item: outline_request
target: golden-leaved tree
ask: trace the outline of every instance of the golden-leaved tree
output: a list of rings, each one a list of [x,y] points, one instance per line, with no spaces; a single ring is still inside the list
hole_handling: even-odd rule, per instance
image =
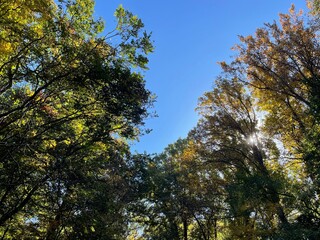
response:
[[[258,28],[254,36],[240,37],[241,43],[235,47],[239,54],[232,63],[220,63],[225,73],[216,83],[215,89],[204,96],[200,102],[200,107],[202,118],[196,130],[201,141],[199,150],[208,158],[208,162],[215,162],[216,166],[223,166],[222,176],[227,179],[230,211],[232,219],[228,222],[232,239],[256,239],[260,237],[269,237],[289,239],[317,239],[319,235],[320,216],[319,211],[319,178],[320,174],[319,131],[319,76],[320,71],[319,60],[320,49],[318,34],[319,27],[316,9],[312,15],[307,16],[291,7],[289,14],[281,14],[279,23],[266,24],[264,28]]]

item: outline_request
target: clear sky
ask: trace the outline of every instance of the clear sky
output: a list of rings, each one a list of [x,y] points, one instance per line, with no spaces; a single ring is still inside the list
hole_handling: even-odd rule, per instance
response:
[[[116,22],[112,14],[119,4],[140,17],[144,23],[146,31],[151,31],[155,47],[155,52],[149,56],[149,70],[144,73],[148,88],[158,96],[153,110],[160,116],[146,121],[146,127],[153,129],[151,133],[140,138],[140,142],[133,145],[132,149],[139,152],[159,153],[169,144],[174,142],[180,137],[186,137],[188,132],[196,125],[199,116],[195,111],[199,97],[206,91],[210,91],[214,85],[214,80],[221,71],[217,61],[229,61],[235,53],[230,48],[239,42],[238,35],[246,36],[254,33],[256,28],[262,27],[264,23],[278,20],[278,13],[287,13],[292,3],[299,9],[306,9],[305,0],[189,0],[96,0],[95,14],[106,20],[106,31],[111,30]]]

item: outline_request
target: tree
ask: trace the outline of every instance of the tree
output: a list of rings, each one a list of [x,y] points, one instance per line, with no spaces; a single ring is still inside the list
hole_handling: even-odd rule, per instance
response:
[[[201,239],[205,240],[216,239],[218,230],[217,219],[220,219],[221,210],[224,205],[222,200],[224,197],[219,185],[210,177],[214,177],[214,172],[207,169],[207,166],[202,163],[195,150],[196,149],[192,139],[187,138],[185,139],[180,139],[174,143],[169,145],[162,153],[151,158],[146,166],[147,175],[144,180],[147,190],[146,195],[137,203],[141,207],[135,209],[136,221],[142,226],[144,239],[177,239],[182,240]]]
[[[271,235],[276,228],[288,225],[288,220],[281,202],[280,194],[284,191],[283,186],[279,181],[281,173],[273,171],[270,168],[280,167],[277,161],[277,149],[274,143],[269,139],[261,135],[261,132],[258,126],[258,120],[253,101],[247,89],[238,81],[236,76],[228,75],[224,78],[217,79],[215,89],[211,92],[207,92],[200,100],[199,112],[203,116],[198,125],[192,133],[197,142],[198,150],[199,154],[210,167],[216,171],[226,195],[228,204],[227,217],[229,218],[227,225],[230,230],[232,239],[253,239],[267,235]]]
[[[263,112],[265,119],[263,128],[265,133],[281,142],[282,148],[286,153],[282,157],[282,163],[286,168],[287,174],[293,176],[291,182],[292,190],[297,189],[291,193],[298,200],[291,209],[298,212],[291,229],[282,234],[288,238],[293,238],[292,230],[298,239],[304,238],[317,239],[320,233],[316,230],[319,223],[319,204],[317,195],[319,194],[319,110],[319,45],[318,32],[319,26],[317,18],[317,1],[313,1],[313,13],[315,17],[309,18],[307,24],[302,13],[296,13],[293,6],[288,14],[280,14],[280,23],[266,24],[265,27],[257,30],[255,36],[240,37],[242,44],[237,46],[239,53],[235,61],[231,64],[221,63],[226,72],[232,74],[252,90],[253,96],[256,100],[259,110]]]
[[[122,239],[126,232],[125,205],[132,200],[131,195],[130,182],[127,176],[131,170],[129,162],[134,158],[129,152],[125,139],[136,139],[140,132],[144,117],[148,115],[147,108],[152,102],[151,93],[146,89],[142,75],[131,70],[132,66],[145,68],[147,63],[146,54],[153,50],[149,34],[140,32],[144,25],[140,19],[125,10],[120,5],[115,14],[118,19],[118,27],[112,34],[119,37],[118,46],[112,46],[106,42],[108,37],[98,37],[98,33],[102,31],[102,21],[96,21],[92,18],[94,2],[90,0],[80,1],[62,0],[57,2],[40,1],[5,1],[1,4],[0,13],[3,17],[0,23],[2,37],[0,43],[2,51],[0,62],[1,89],[0,118],[0,176],[0,232],[3,238],[11,239],[31,237],[41,239],[88,239]],[[117,221],[113,218],[117,213]]]

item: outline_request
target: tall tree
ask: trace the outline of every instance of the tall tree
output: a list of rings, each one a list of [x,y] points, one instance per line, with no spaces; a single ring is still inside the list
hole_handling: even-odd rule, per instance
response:
[[[291,154],[287,160],[289,168],[294,165],[299,166],[298,171],[293,171],[304,183],[303,188],[307,190],[310,199],[306,202],[305,196],[301,198],[302,204],[308,208],[307,214],[312,221],[319,222],[319,202],[315,196],[319,194],[319,178],[320,174],[319,161],[319,76],[319,42],[318,33],[319,25],[317,19],[309,18],[309,22],[305,23],[302,13],[295,13],[293,7],[289,14],[280,14],[280,26],[276,23],[266,25],[265,29],[258,29],[255,37],[249,36],[242,39],[243,45],[239,47],[239,60],[236,65],[244,67],[244,71],[248,77],[247,83],[251,86],[262,110],[266,111],[266,131],[273,136],[278,136]]]
[[[132,66],[145,68],[147,63],[146,54],[153,50],[149,34],[140,32],[144,25],[140,19],[120,7],[116,11],[118,25],[113,34],[119,37],[118,45],[112,46],[106,42],[108,37],[97,37],[103,28],[102,22],[93,20],[94,1],[61,0],[57,2],[40,0],[36,1],[3,1],[0,8],[1,49],[0,70],[1,83],[0,100],[0,179],[0,234],[2,238],[13,239],[31,237],[41,239],[89,239],[123,239],[126,232],[125,203],[131,201],[128,175],[130,171],[130,162],[132,158],[124,139],[138,137],[144,117],[148,115],[147,108],[152,102],[150,91],[146,90],[143,76],[131,70]],[[116,222],[113,215],[117,215]]]
[[[319,189],[319,126],[319,43],[318,33],[319,27],[317,17],[317,1],[313,1],[313,17],[306,19],[302,12],[296,13],[293,6],[288,14],[280,14],[280,23],[266,24],[265,27],[257,30],[255,36],[240,37],[242,44],[237,46],[239,54],[236,60],[231,64],[221,63],[226,72],[236,75],[239,80],[247,85],[252,91],[258,106],[265,118],[264,127],[265,133],[281,142],[284,153],[282,163],[286,168],[287,174],[291,175],[293,188],[299,189],[303,192],[293,192],[294,197],[298,200],[292,208],[299,212],[297,219],[299,227],[294,224],[294,228],[302,228],[299,234],[295,232],[297,239],[305,237],[312,239],[318,238],[319,214],[319,203],[318,199]],[[293,236],[288,232],[288,238]]]
[[[283,189],[278,183],[279,176],[271,171],[268,166],[280,166],[277,162],[277,150],[273,142],[262,136],[258,124],[258,120],[253,101],[249,94],[248,90],[237,80],[236,76],[225,76],[231,78],[222,78],[216,81],[216,86],[214,90],[205,94],[201,99],[199,108],[200,112],[203,117],[200,121],[197,127],[193,132],[194,137],[198,142],[197,146],[200,155],[217,173],[220,178],[227,196],[228,210],[230,219],[228,224],[234,239],[254,239],[265,234],[271,234],[278,226],[286,226],[288,222],[286,214],[280,200],[280,194]]]
[[[164,152],[151,158],[145,168],[147,174],[144,179],[147,191],[145,196],[137,203],[133,212],[136,216],[136,221],[143,229],[143,235],[144,239],[175,239],[184,240],[201,239],[206,240],[213,239],[217,231],[216,221],[221,213],[221,209],[224,204],[220,201],[223,197],[218,185],[213,182],[210,175],[211,171],[206,170],[206,165],[202,164],[195,151],[195,147],[192,141],[188,139],[180,139],[166,148]]]

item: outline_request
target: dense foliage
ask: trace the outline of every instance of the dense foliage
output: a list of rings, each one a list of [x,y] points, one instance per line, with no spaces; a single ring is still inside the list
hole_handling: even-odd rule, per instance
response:
[[[143,76],[131,70],[132,66],[145,68],[147,63],[146,54],[153,50],[149,34],[141,32],[143,25],[140,19],[120,7],[115,12],[119,24],[111,34],[117,45],[109,45],[108,40],[110,36],[98,37],[103,28],[102,20],[97,21],[92,18],[94,2],[90,0],[63,0],[57,1],[27,0],[3,0],[0,5],[0,44],[1,48],[0,65],[0,235],[1,239],[123,239],[127,231],[126,205],[135,199],[136,184],[134,174],[135,163],[126,143],[126,139],[136,139],[139,134],[144,118],[148,115],[147,108],[152,102],[152,96],[145,86]]]
[[[90,0],[29,1],[23,0],[2,0],[0,6],[0,239],[128,239],[169,240],[276,239],[320,239],[320,86],[319,1],[311,1],[308,15],[291,10],[288,14],[281,14],[279,23],[275,22],[257,30],[254,36],[240,37],[241,43],[235,47],[237,55],[231,63],[221,62],[222,74],[216,79],[213,90],[204,94],[199,101],[198,111],[201,117],[196,127],[190,131],[188,137],[168,146],[161,155],[131,154],[127,141],[137,139],[143,128],[143,120],[148,114],[148,108],[152,102],[152,94],[147,90],[139,69],[146,69],[148,53],[152,51],[150,35],[142,31],[143,25],[140,19],[120,6],[115,13],[119,24],[106,36],[102,36],[103,22],[93,18],[94,1]],[[108,40],[113,37],[113,44]]]

